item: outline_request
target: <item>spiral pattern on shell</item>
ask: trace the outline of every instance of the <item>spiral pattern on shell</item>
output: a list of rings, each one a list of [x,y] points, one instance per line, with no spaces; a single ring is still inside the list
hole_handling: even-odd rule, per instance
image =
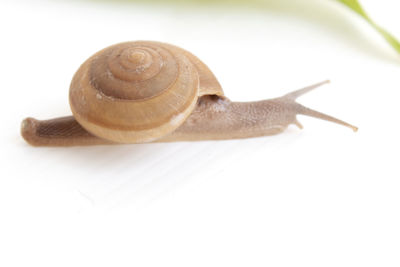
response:
[[[90,72],[93,86],[106,96],[108,96],[119,99],[132,100],[141,100],[156,96],[174,85],[177,79],[179,74],[186,75],[190,75],[190,73],[179,73],[180,71],[185,72],[189,72],[188,62],[181,62],[187,60],[184,58],[179,58],[179,54],[175,55],[164,47],[159,46],[150,46],[147,42],[146,44],[134,43],[125,43],[105,49],[101,54],[92,61]]]
[[[111,46],[100,51],[83,63],[73,78],[70,89],[70,103],[73,114],[80,124],[90,132],[97,136],[117,142],[131,143],[151,141],[172,131],[181,125],[195,107],[199,93],[199,77],[197,69],[186,55],[186,51],[174,46],[156,42],[141,41],[123,43]]]

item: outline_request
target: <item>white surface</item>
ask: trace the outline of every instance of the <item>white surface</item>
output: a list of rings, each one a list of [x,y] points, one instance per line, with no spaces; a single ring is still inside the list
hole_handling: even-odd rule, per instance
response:
[[[7,1],[0,5],[2,94],[1,117],[0,240],[0,266],[331,266],[400,266],[400,180],[399,161],[400,139],[399,113],[400,57],[363,21],[345,8],[331,1],[296,1],[275,1],[264,8],[179,8],[168,5],[154,6],[84,2]],[[27,116],[43,119],[70,114],[67,98],[70,79],[80,64],[97,50],[117,42],[141,39],[160,40],[184,47],[198,56],[215,72],[231,100],[253,100],[279,96],[292,90],[329,78],[333,83],[299,99],[301,103],[356,124],[360,129],[357,134],[344,127],[300,116],[304,131],[291,126],[284,134],[270,137],[231,141],[62,148],[34,148],[27,145],[19,135],[20,121]],[[371,1],[361,1],[375,20],[400,37],[399,1]]]

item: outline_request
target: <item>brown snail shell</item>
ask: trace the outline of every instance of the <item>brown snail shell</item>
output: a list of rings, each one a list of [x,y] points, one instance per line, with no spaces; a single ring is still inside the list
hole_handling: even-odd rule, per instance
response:
[[[99,137],[116,142],[125,143],[136,143],[152,141],[173,131],[181,125],[191,113],[195,107],[198,97],[206,94],[223,95],[221,87],[215,77],[205,64],[187,51],[172,45],[156,42],[138,41],[117,44],[106,48],[98,52],[84,62],[74,76],[70,88],[70,104],[72,112],[80,125],[93,134]]]

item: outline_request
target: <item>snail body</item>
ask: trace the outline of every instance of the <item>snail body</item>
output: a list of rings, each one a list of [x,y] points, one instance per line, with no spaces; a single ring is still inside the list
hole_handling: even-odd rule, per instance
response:
[[[30,118],[25,119],[22,124],[21,133],[27,142],[35,146],[63,146],[155,142],[213,140],[254,137],[280,133],[290,124],[301,126],[296,119],[297,114],[307,115],[341,124],[356,130],[357,128],[340,120],[305,107],[294,101],[297,97],[327,82],[327,81],[304,88],[279,98],[254,102],[231,102],[224,94],[219,82],[206,65],[190,52],[169,44],[146,41],[136,41],[117,44],[106,48],[96,53],[82,64],[74,76],[70,86],[69,100],[73,116],[41,121]]]

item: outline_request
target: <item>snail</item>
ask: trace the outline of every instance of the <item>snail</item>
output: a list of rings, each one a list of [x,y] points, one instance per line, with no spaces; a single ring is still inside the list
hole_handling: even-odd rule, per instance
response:
[[[99,51],[83,63],[74,76],[70,86],[69,101],[73,116],[64,117],[41,121],[29,117],[22,121],[21,132],[24,139],[33,146],[75,146],[109,144],[182,141],[235,139],[279,134],[291,124],[303,128],[296,118],[297,114],[306,115],[344,125],[356,131],[356,127],[338,119],[303,106],[295,101],[300,96],[329,81],[325,81],[287,94],[281,97],[253,102],[233,102],[226,97],[217,79],[205,64],[189,52],[173,45],[151,41],[137,41],[116,44]]]

